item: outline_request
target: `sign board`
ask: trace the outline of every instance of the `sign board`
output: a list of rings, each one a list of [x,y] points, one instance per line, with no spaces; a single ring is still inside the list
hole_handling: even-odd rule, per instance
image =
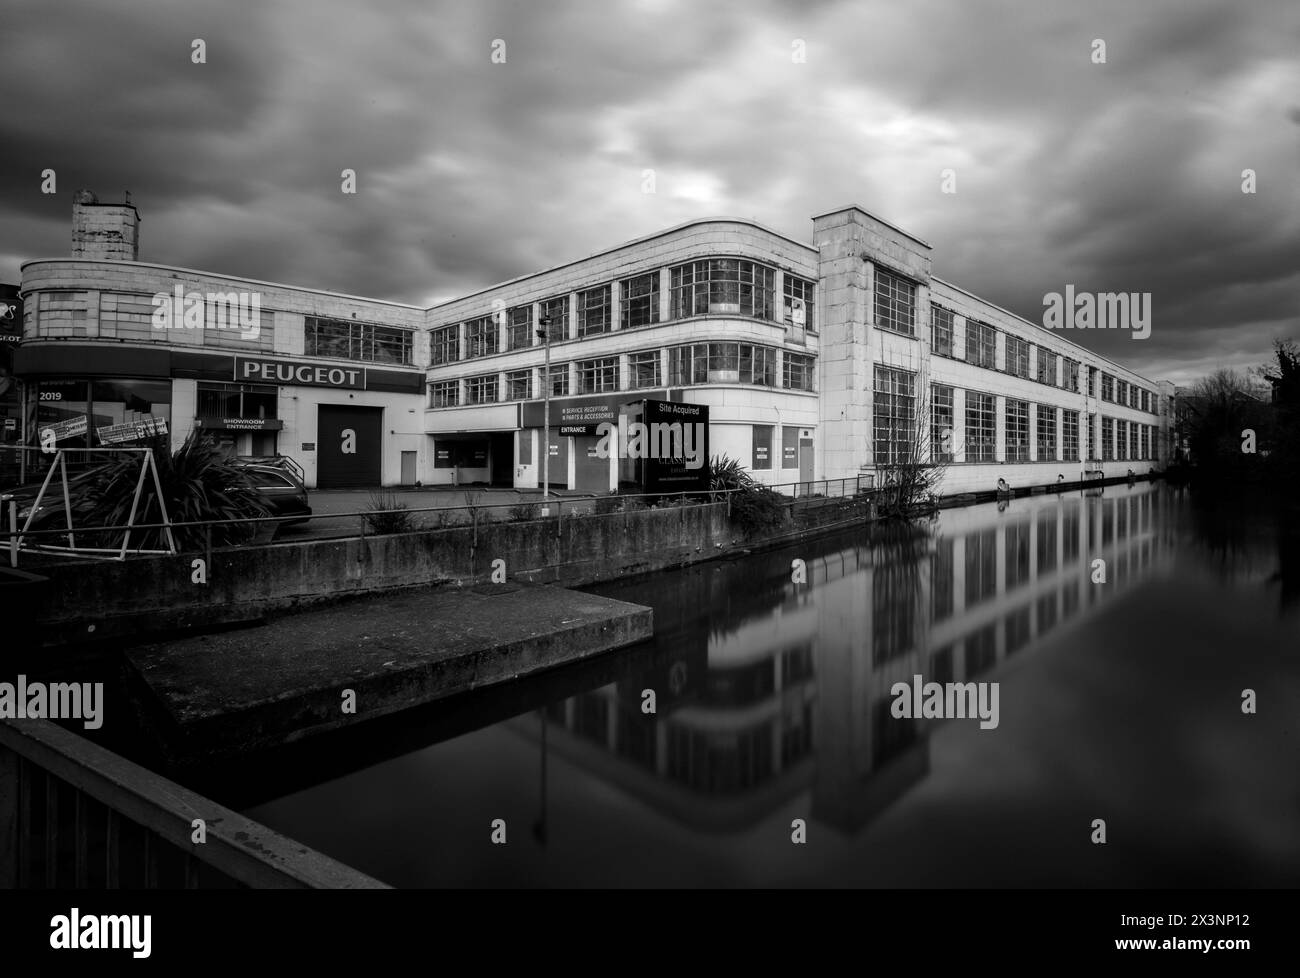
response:
[[[277,431],[283,429],[283,421],[279,419],[257,418],[200,418],[198,421],[199,427],[211,429],[221,429],[237,431]]]
[[[11,418],[7,418],[4,422],[4,429],[12,431],[17,429],[17,419]]]
[[[646,397],[667,399],[667,390],[634,391],[550,401],[550,423],[552,431],[564,435],[595,435],[600,424],[605,423],[617,425],[621,409],[630,404],[637,405]],[[545,406],[543,401],[531,400],[521,404],[520,425],[525,428],[542,427],[545,419]]]
[[[366,368],[350,365],[330,366],[275,359],[235,356],[234,361],[234,380],[238,382],[265,383],[296,386],[316,386],[332,388],[366,390],[367,374]]]
[[[97,427],[97,435],[101,445],[119,444],[145,438],[155,434],[168,434],[166,419],[159,417],[150,417],[136,421],[109,426]]]
[[[708,491],[711,481],[708,444],[709,406],[656,400],[645,400],[642,418],[648,443],[654,450],[645,452],[642,479],[645,493],[700,492]]]
[[[44,431],[52,431],[56,442],[86,434],[88,430],[88,421],[87,416],[81,415],[54,424],[42,426],[40,430],[42,439],[44,439]]]
[[[305,442],[301,444],[301,450],[304,452],[311,452],[316,450],[316,446],[314,442]]]

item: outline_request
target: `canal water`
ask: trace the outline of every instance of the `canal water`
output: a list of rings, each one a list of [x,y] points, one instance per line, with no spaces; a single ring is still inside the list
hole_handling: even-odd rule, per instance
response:
[[[365,751],[316,746],[316,760],[268,771],[247,815],[395,886],[1296,886],[1300,881],[1300,530],[1251,505],[1198,506],[1186,492],[1145,483],[947,510],[914,528],[865,527],[775,550],[591,589],[654,608],[656,638],[641,646],[457,703],[437,704],[373,729]],[[896,717],[894,683],[997,683],[996,727],[975,718]]]

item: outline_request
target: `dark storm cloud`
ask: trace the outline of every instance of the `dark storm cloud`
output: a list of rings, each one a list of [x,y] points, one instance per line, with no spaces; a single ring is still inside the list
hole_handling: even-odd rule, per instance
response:
[[[1222,362],[1256,363],[1274,334],[1300,332],[1294,311],[1300,261],[1296,195],[1300,9],[1288,1],[1058,5],[1027,3],[695,3],[667,0],[614,3],[432,3],[404,0],[367,7],[293,0],[211,3],[10,3],[0,41],[0,91],[6,95],[5,153],[0,155],[0,279],[14,280],[21,259],[68,253],[71,192],[84,185],[111,199],[127,188],[142,211],[142,258],[412,302],[452,297],[702,215],[744,215],[808,241],[811,215],[853,201],[932,242],[936,274],[1036,320],[1044,293],[1064,288],[1152,292],[1157,320],[1148,341],[1117,333],[1087,335],[1088,345],[1137,367],[1183,380]],[[59,195],[39,194],[39,173],[57,170]],[[339,193],[342,169],[358,171],[358,195]],[[940,194],[940,170],[956,170],[958,194]],[[190,64],[190,41],[207,41],[208,64]],[[1241,170],[1257,170],[1259,193],[1241,194]],[[506,41],[506,64],[490,63],[493,39]],[[1089,60],[1095,38],[1107,42],[1106,65]],[[654,170],[655,194],[642,193],[643,171]],[[807,63],[791,62],[794,41],[806,46]]]

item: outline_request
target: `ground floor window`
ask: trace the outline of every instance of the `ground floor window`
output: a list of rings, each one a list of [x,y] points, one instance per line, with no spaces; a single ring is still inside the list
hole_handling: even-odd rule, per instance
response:
[[[1110,461],[1114,459],[1114,438],[1113,425],[1111,419],[1107,418],[1102,418],[1101,423],[1101,452],[1102,460],[1106,461]]]
[[[1021,462],[1029,460],[1029,404],[1025,401],[1006,399],[1005,431],[1005,459],[1009,462]]]
[[[93,381],[79,380],[42,380],[30,386],[31,423],[28,427],[28,439],[35,444],[40,442],[42,429],[53,428],[58,448],[79,448],[96,447],[101,444],[99,429],[125,424],[160,419],[170,431],[171,413],[171,381],[167,380],[102,379]]]
[[[933,383],[931,387],[930,432],[930,455],[933,462],[951,462],[953,458],[953,448],[956,438],[954,427],[954,410],[953,387]]]
[[[1063,460],[1069,462],[1081,460],[1079,452],[1079,411],[1063,411]]]
[[[1036,421],[1037,433],[1037,461],[1056,461],[1057,408],[1039,403],[1037,407],[1037,417]]]
[[[753,457],[752,470],[769,470],[773,468],[772,456],[773,426],[755,425],[752,427],[753,437]]]
[[[965,457],[967,462],[993,462],[995,458],[995,403],[993,395],[967,391],[965,399]]]

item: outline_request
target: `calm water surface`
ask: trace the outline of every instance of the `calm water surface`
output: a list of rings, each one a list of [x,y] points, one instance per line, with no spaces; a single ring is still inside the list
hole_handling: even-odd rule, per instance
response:
[[[587,885],[1114,886],[1293,886],[1300,883],[1300,617],[1297,526],[1278,524],[1262,507],[1230,505],[1206,513],[1184,492],[1145,484],[950,510],[913,530],[860,530],[775,551],[594,588],[599,593],[653,607],[655,641],[458,703],[436,705],[371,730],[364,752],[322,740],[313,763],[295,764],[300,790],[242,805],[248,815],[395,886]],[[927,681],[998,682],[999,724],[982,730],[977,719],[909,720],[891,716],[891,685],[919,674]],[[506,845],[490,842],[494,819],[506,821]],[[1094,819],[1105,821],[1107,844],[1091,843]],[[1245,689],[1257,693],[1258,713],[1242,714]],[[791,583],[794,560],[805,562],[808,584]],[[807,844],[791,843],[793,821],[806,824]],[[656,691],[657,713],[641,711],[646,688]]]

